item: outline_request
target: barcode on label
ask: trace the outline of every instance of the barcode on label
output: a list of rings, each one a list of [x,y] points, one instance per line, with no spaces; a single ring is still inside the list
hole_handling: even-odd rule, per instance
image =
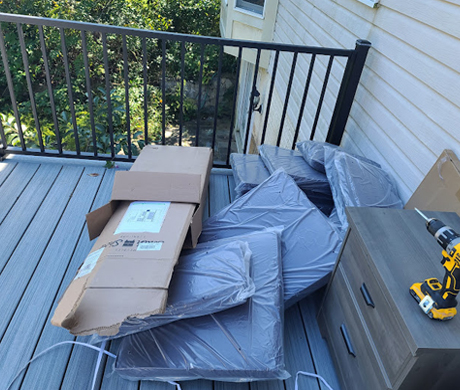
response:
[[[139,243],[137,249],[139,251],[156,251],[161,250],[161,249],[163,242],[164,241],[157,241],[153,242],[147,242]]]

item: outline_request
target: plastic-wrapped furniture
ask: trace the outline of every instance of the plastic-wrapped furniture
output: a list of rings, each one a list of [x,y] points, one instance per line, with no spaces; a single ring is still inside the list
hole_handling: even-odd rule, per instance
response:
[[[244,237],[234,238],[247,242],[252,253],[251,260],[251,275],[255,284],[255,293],[245,304],[216,314],[179,321],[157,328],[123,338],[115,365],[116,372],[126,379],[141,380],[147,379],[168,381],[197,379],[202,378],[223,381],[249,381],[287,378],[289,375],[284,369],[283,328],[283,302],[279,232],[274,230],[250,234]],[[197,245],[201,248],[211,248],[222,244],[216,241]]]
[[[259,148],[260,155],[265,165],[269,171],[271,173],[280,168],[284,169],[294,180],[299,187],[307,196],[324,214],[329,215],[334,206],[331,191],[327,177],[324,173],[321,173],[311,167],[304,159],[301,153],[298,151],[276,147],[271,145],[261,145]]]
[[[382,169],[376,166],[337,149],[329,149],[325,151],[326,173],[331,185],[338,218],[341,224],[340,228],[343,234],[348,226],[347,220],[345,212],[345,207],[358,207],[403,208],[403,204],[399,197],[398,193],[392,178]]]
[[[267,179],[270,175],[270,174],[259,155],[247,154],[232,153],[230,156],[230,164],[231,164],[236,186],[235,187],[236,197],[238,198]]]
[[[200,241],[202,242],[242,235],[271,226],[284,226],[282,237],[282,253],[285,306],[289,306],[326,284],[334,265],[341,242],[340,237],[331,223],[305,195],[286,172],[278,170],[257,187],[232,203],[210,218],[204,223]]]
[[[241,304],[254,294],[255,289],[254,284],[249,274],[251,252],[246,242],[238,240],[209,248],[196,248],[183,253],[174,269],[173,277],[170,284],[167,304],[165,313],[149,316],[145,318],[129,318],[123,322],[117,335],[108,337],[93,335],[90,342],[95,343],[128,335],[176,321],[182,319],[201,316],[218,312]]]
[[[342,148],[332,144],[324,142],[312,141],[303,141],[296,144],[298,149],[301,153],[306,162],[313,168],[319,172],[325,173],[325,150],[333,150],[337,149],[345,152]],[[378,163],[361,156],[349,153],[350,155],[375,166],[380,167]]]

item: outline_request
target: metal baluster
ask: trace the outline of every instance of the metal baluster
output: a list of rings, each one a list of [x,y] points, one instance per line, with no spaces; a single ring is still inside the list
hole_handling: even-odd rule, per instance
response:
[[[253,81],[251,91],[250,101],[248,115],[246,130],[244,145],[243,153],[247,154],[248,152],[248,143],[250,130],[250,126],[252,117],[254,98],[254,92],[256,88],[257,79],[259,67],[261,52],[261,51],[260,47],[257,51],[255,66]]]
[[[185,43],[181,41],[181,76],[180,97],[180,110],[179,131],[179,146],[182,146],[182,142],[183,122],[183,112],[184,108],[183,103],[184,92],[184,88],[185,56]]]
[[[55,132],[56,137],[56,141],[59,153],[62,154],[62,148],[61,139],[56,112],[56,108],[54,99],[54,95],[52,87],[47,51],[44,36],[43,26],[38,26],[41,46],[42,55],[44,63],[46,79],[50,103]]]
[[[322,89],[316,113],[310,137],[310,141],[314,139],[314,137],[317,125],[325,94],[330,74],[334,58],[334,56],[330,56],[330,58],[328,64]]]
[[[290,75],[286,93],[285,103],[283,109],[277,141],[276,146],[280,146],[283,129],[287,111],[288,104],[289,102],[292,85],[295,72],[296,64],[297,62],[298,52],[294,52],[293,60],[292,62]]]
[[[23,136],[22,127],[13,86],[11,74],[8,61],[7,53],[5,44],[3,32],[0,23],[0,49],[2,56],[3,63],[9,92],[16,121],[17,128],[22,150],[26,152],[26,147]]]
[[[198,105],[197,110],[197,124],[195,140],[195,146],[199,146],[199,140],[201,112],[202,87],[202,81],[204,62],[204,57],[205,45],[201,44],[200,64],[199,79]]]
[[[223,46],[220,46],[219,53],[218,72],[217,76],[216,93],[216,97],[214,115],[213,135],[212,138],[212,148],[214,151],[216,138],[217,126],[218,107],[219,101],[220,88],[221,80],[222,66],[223,52]]]
[[[300,129],[301,124],[305,106],[308,93],[312,75],[314,65],[316,57],[317,56],[313,53],[311,59],[305,87],[304,92],[302,99],[298,120],[296,128],[292,145],[292,150],[294,150]]]
[[[71,113],[74,134],[76,150],[76,153],[79,157],[80,153],[80,147],[77,127],[72,88],[68,59],[67,50],[65,41],[65,37],[63,28],[59,28],[61,40],[61,44],[63,53],[63,59],[66,77],[67,87],[68,91],[69,105]]]
[[[242,52],[243,48],[239,47],[238,53],[236,73],[236,77],[233,98],[232,111],[228,143],[226,161],[226,165],[229,166],[229,160],[231,151],[231,147],[233,135],[233,131],[235,122],[237,98],[238,94],[238,89],[240,72],[242,56]]]
[[[30,101],[38,138],[40,150],[43,154],[44,150],[43,139],[39,121],[37,113],[37,109],[35,99],[30,72],[29,65],[28,55],[26,49],[23,30],[22,25],[18,23],[17,28],[21,50],[26,79]]]
[[[277,50],[275,55],[273,68],[272,71],[272,75],[270,87],[267,104],[266,111],[263,128],[261,140],[261,145],[263,145],[265,140],[266,133],[270,111],[270,110],[273,94],[275,83],[280,52],[281,51]]]
[[[0,141],[2,142],[2,146],[0,149],[0,160],[1,162],[2,150],[5,150],[7,147],[7,143],[6,136],[4,130],[1,115],[0,118]]]
[[[131,139],[130,115],[129,92],[129,74],[128,61],[127,48],[126,35],[122,35],[123,47],[123,65],[124,73],[125,95],[126,114],[127,130],[127,138],[128,158],[132,160]]]
[[[112,105],[111,102],[111,87],[109,69],[108,59],[107,38],[105,33],[102,34],[103,54],[105,74],[106,99],[107,103],[107,114],[109,130],[111,157],[114,158],[115,156],[114,138],[113,131]]]
[[[166,93],[166,42],[163,38],[162,43],[162,144],[165,145],[166,121],[165,103]]]
[[[86,33],[82,29],[81,34],[83,55],[85,71],[86,84],[88,99],[88,104],[90,116],[90,122],[92,134],[93,153],[96,158],[98,156],[97,141],[97,137],[96,133],[94,116],[93,99],[89,69],[88,55],[87,46]]]
[[[145,36],[142,40],[142,44],[143,72],[143,82],[144,104],[144,138],[146,146],[149,142],[148,129],[148,89],[147,66],[147,55],[146,40]]]

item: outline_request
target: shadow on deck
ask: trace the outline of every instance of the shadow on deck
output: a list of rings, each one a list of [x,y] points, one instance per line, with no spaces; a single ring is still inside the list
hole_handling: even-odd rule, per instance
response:
[[[92,246],[85,227],[85,214],[107,202],[110,197],[115,170],[106,170],[101,163],[44,158],[15,156],[0,163],[0,250],[0,389],[6,389],[16,374],[30,359],[54,344],[64,341],[87,341],[87,337],[74,337],[65,330],[51,325],[50,319],[58,301]],[[316,314],[323,292],[319,291],[286,311],[285,322],[286,369],[294,376],[285,381],[276,381],[245,383],[226,383],[200,380],[181,383],[183,390],[201,389],[210,390],[287,390],[294,389],[295,375],[299,370],[317,373],[325,378],[335,390],[340,389],[326,343],[321,337],[316,320]],[[97,356],[96,352],[79,346],[63,345],[54,349],[31,364],[15,382],[11,389],[38,390],[71,389],[90,389]],[[217,170],[211,175],[206,217],[215,213],[234,199],[234,181],[230,170]],[[172,385],[159,382],[130,382],[119,378],[112,370],[112,361],[105,358],[95,388],[106,390],[128,390],[173,389]],[[315,379],[303,377],[299,379],[300,390],[323,390],[328,388]],[[114,341],[109,346],[110,351],[117,354],[118,342]]]

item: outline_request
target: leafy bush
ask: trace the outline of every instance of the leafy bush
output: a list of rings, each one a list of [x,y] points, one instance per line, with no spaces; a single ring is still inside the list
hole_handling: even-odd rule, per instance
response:
[[[190,34],[219,36],[220,0],[20,0],[14,2],[6,1],[0,2],[0,12],[13,13],[105,24]],[[162,43],[152,39],[147,39],[147,96],[144,96],[143,55],[141,38],[127,35],[129,79],[129,100],[132,153],[137,155],[144,144],[144,99],[147,99],[147,117],[149,141],[161,142],[162,112]],[[81,35],[80,31],[65,29],[65,38],[76,121],[76,128],[81,150],[90,152],[94,149]],[[60,136],[64,150],[75,150],[74,127],[69,103],[63,52],[59,30],[45,26],[44,33]],[[39,30],[36,26],[23,25],[23,30],[35,100],[45,148],[57,149],[57,141],[40,43]],[[98,153],[110,153],[110,134],[108,120],[108,104],[106,94],[106,74],[103,58],[101,33],[86,33],[88,56],[97,147]],[[123,60],[122,36],[109,34],[107,38],[108,68],[110,77],[113,133],[116,153],[128,154],[128,142]],[[39,143],[29,98],[20,43],[16,25],[3,23],[2,28],[6,43],[9,63],[24,136],[28,147],[37,147]],[[4,93],[0,95],[1,117],[10,145],[20,146],[18,131],[7,86],[5,73],[1,71],[0,84]],[[166,76],[168,80],[177,80],[182,72],[181,43],[167,41]],[[185,43],[184,75],[186,80],[197,80],[199,75],[201,50],[200,45]],[[175,88],[166,92],[166,124],[175,124],[180,116],[180,87],[178,83]],[[216,72],[219,53],[216,47],[206,47],[203,71],[203,83],[209,83]],[[196,118],[196,100],[185,97],[183,107],[184,121]],[[223,72],[234,72],[234,61],[227,55],[223,64]]]

